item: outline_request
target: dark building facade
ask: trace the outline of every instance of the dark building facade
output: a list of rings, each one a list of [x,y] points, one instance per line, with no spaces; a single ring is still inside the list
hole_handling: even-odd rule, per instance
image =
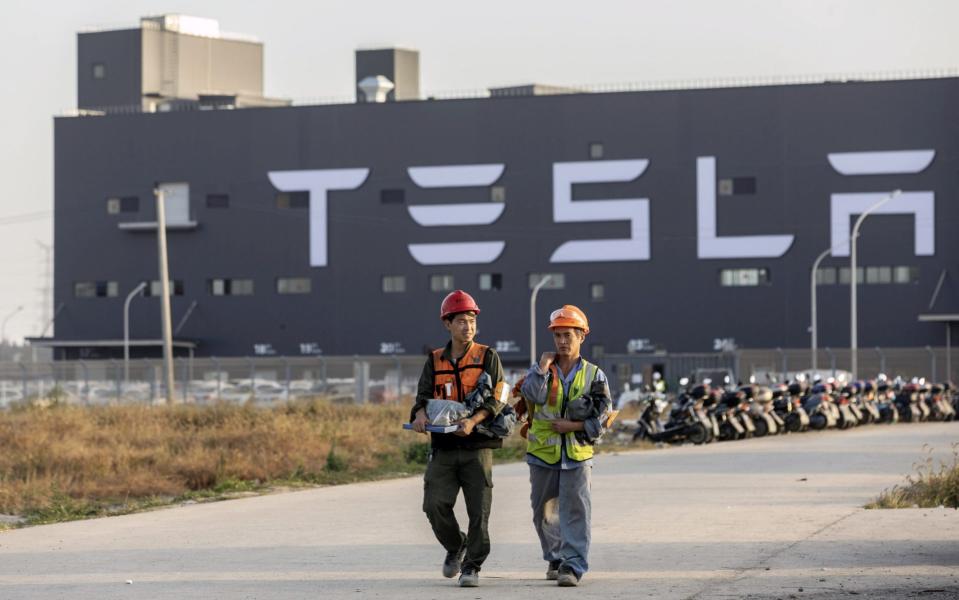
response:
[[[57,118],[55,125],[55,336],[58,358],[118,356],[118,347],[85,342],[122,339],[124,298],[139,282],[158,280],[154,188],[158,182],[178,203],[168,236],[175,338],[192,343],[198,356],[417,354],[445,338],[438,316],[440,300],[452,289],[467,289],[482,307],[479,339],[498,348],[508,362],[528,360],[530,287],[545,273],[553,276],[539,293],[536,324],[542,341],[549,312],[565,302],[583,307],[593,327],[587,351],[597,354],[657,349],[679,352],[809,346],[811,264],[822,250],[834,246],[818,277],[820,346],[849,346],[848,235],[855,217],[895,188],[903,191],[864,221],[858,245],[860,274],[859,346],[943,346],[943,324],[918,320],[935,296],[951,290],[959,246],[952,232],[959,219],[959,79],[940,79],[350,104]],[[157,285],[151,297],[131,301],[132,339],[160,339]],[[146,346],[133,354],[158,356],[158,348]]]

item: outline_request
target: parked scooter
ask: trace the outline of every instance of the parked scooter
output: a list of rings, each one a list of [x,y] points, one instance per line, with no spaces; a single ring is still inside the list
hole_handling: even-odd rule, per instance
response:
[[[857,426],[860,422],[861,413],[854,407],[851,398],[854,394],[853,390],[851,386],[847,386],[842,389],[836,400],[836,405],[838,406],[840,416],[837,426],[841,429],[847,429]]]
[[[862,423],[866,424],[879,422],[881,417],[876,400],[875,384],[870,381],[864,381],[862,382],[856,382],[854,386],[857,392],[856,398],[857,404],[860,408],[863,416]]]
[[[751,387],[743,387],[742,391],[749,402],[749,415],[755,427],[754,436],[759,437],[781,433],[784,429],[784,423],[773,409],[773,392],[769,388],[763,387],[755,389]]]
[[[834,415],[831,405],[831,401],[825,385],[821,384],[816,384],[812,390],[812,394],[805,399],[803,407],[809,416],[810,428],[816,430],[821,430],[827,428],[836,427],[838,420]]]
[[[746,437],[747,432],[741,421],[735,413],[736,407],[740,404],[740,399],[732,392],[726,392],[719,388],[712,389],[712,396],[716,400],[712,413],[719,425],[719,439],[723,441],[737,440]]]
[[[955,420],[956,412],[951,403],[947,401],[943,385],[935,384],[931,386],[926,402],[929,406],[931,410],[931,419],[938,421],[950,421]]]
[[[910,383],[903,386],[896,396],[895,402],[898,409],[900,420],[907,422],[918,422],[924,420],[924,414],[919,404],[918,391],[918,385]]]
[[[672,404],[662,394],[646,394],[640,398],[638,403],[639,415],[637,422],[637,429],[633,436],[633,440],[647,439],[651,441],[660,441],[656,438],[665,430],[664,424]]]
[[[876,384],[876,402],[880,415],[879,422],[888,424],[897,423],[900,419],[898,407],[895,401],[896,395],[894,391],[886,381],[881,381]]]
[[[779,390],[780,396],[776,399],[777,390],[773,390],[774,400],[774,406],[777,413],[783,421],[787,432],[798,432],[807,430],[810,425],[809,416],[803,407],[804,385],[798,381],[787,386],[785,391]]]

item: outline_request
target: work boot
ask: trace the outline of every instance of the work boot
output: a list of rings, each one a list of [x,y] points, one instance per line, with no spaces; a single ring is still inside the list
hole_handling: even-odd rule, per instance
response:
[[[467,567],[462,573],[459,579],[459,587],[478,587],[479,584],[478,579],[478,572],[473,567]]]
[[[573,570],[567,567],[561,567],[559,570],[557,580],[558,586],[563,587],[573,587],[578,586],[579,578]]]
[[[546,580],[557,580],[559,572],[559,567],[562,561],[556,560],[552,561],[549,561],[548,567],[546,573]]]
[[[456,553],[448,552],[444,561],[442,569],[443,576],[447,578],[453,578],[460,572],[461,566],[466,550],[465,543]]]

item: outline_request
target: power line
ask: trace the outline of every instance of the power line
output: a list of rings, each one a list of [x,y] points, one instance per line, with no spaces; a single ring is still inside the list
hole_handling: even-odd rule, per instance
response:
[[[24,213],[0,217],[0,226],[7,225],[11,225],[25,223],[35,221],[48,219],[52,217],[54,211],[37,211],[39,212]]]

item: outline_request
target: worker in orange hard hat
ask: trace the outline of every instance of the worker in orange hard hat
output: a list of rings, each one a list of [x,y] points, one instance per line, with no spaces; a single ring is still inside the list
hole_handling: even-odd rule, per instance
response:
[[[539,362],[530,367],[520,391],[530,407],[530,425],[527,434],[527,462],[530,468],[531,494],[534,526],[540,540],[544,558],[548,563],[546,577],[562,586],[577,586],[588,569],[588,554],[590,541],[591,498],[590,491],[593,445],[604,433],[614,415],[606,376],[601,369],[580,356],[581,346],[590,330],[586,314],[578,307],[567,304],[551,313],[549,327],[552,332],[555,352],[544,352]]]
[[[431,433],[431,453],[425,476],[423,507],[437,539],[447,551],[442,570],[443,575],[450,578],[460,574],[459,583],[460,587],[477,587],[479,570],[490,551],[488,525],[492,496],[492,449],[502,447],[502,439],[488,436],[476,430],[477,425],[490,422],[502,409],[503,405],[485,398],[475,412],[458,420],[459,429],[453,433]],[[451,338],[445,346],[432,351],[426,361],[419,382],[417,395],[410,418],[414,430],[423,433],[430,422],[427,409],[432,399],[466,403],[474,390],[484,391],[484,385],[494,389],[504,378],[500,359],[495,350],[474,341],[480,309],[473,298],[460,289],[446,296],[441,305],[440,317]],[[469,521],[467,533],[462,532],[453,511],[460,488],[463,492]]]

